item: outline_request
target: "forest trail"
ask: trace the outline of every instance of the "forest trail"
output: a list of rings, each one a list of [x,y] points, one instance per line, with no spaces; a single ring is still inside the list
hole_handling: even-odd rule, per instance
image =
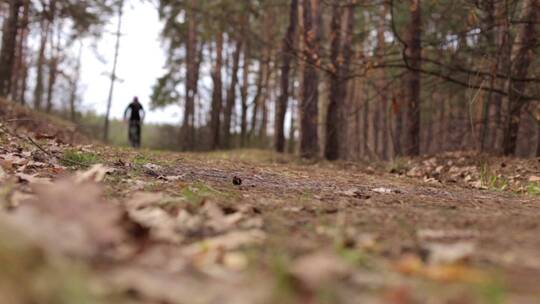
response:
[[[502,187],[496,191],[497,182],[491,182],[490,189],[448,181],[440,175],[453,172],[474,185],[478,174],[470,173],[475,167],[467,163],[467,157],[459,156],[452,160],[434,160],[453,165],[448,169],[437,168],[438,179],[394,174],[403,169],[399,164],[389,168],[348,163],[306,163],[292,157],[253,150],[193,154],[124,149],[98,145],[75,145],[37,134],[33,143],[2,125],[1,169],[2,197],[0,260],[4,266],[0,272],[0,282],[6,282],[10,288],[0,289],[2,296],[20,304],[29,299],[47,303],[220,303],[538,303],[540,296],[537,280],[540,276],[540,200],[533,190],[523,193]],[[536,159],[509,169],[521,160],[506,160],[498,167],[530,174],[524,179],[535,186],[539,163]],[[423,169],[421,165],[435,162],[430,159],[413,163],[408,173]],[[476,168],[485,181],[485,168]]]

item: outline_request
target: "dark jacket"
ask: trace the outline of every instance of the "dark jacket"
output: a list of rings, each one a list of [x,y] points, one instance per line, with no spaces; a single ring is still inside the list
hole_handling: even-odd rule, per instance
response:
[[[141,118],[144,118],[145,114],[144,110],[142,106],[139,102],[134,101],[129,104],[124,113],[124,119],[127,119],[129,115],[129,120],[132,121],[141,121]]]

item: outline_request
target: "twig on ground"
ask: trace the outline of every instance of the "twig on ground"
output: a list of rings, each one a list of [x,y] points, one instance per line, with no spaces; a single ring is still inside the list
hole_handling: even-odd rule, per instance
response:
[[[85,164],[69,159],[59,157],[51,153],[44,148],[39,144],[30,136],[23,137],[18,134],[17,133],[10,130],[5,126],[2,124],[0,124],[0,130],[4,131],[6,133],[19,139],[24,140],[30,143],[36,147],[38,149],[47,155],[51,157],[55,158],[60,161],[65,161],[74,165],[78,165],[80,166],[85,165]]]

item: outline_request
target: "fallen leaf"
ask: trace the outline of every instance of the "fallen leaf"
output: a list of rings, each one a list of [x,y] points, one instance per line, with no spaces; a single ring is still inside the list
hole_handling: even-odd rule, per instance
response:
[[[133,209],[128,210],[128,215],[130,219],[144,227],[149,229],[150,237],[155,240],[168,242],[176,244],[180,243],[184,239],[182,234],[179,233],[179,228],[176,221],[167,212],[160,208],[153,207]]]
[[[143,168],[146,174],[147,174],[154,177],[161,177],[162,175],[158,173],[158,172],[162,170],[162,167],[158,165],[149,163],[144,165],[143,164]]]
[[[154,206],[164,198],[162,194],[161,193],[141,192],[136,192],[130,200],[129,200],[125,203],[127,208],[132,210],[144,208],[152,206]]]
[[[430,244],[425,247],[428,251],[428,259],[430,263],[435,264],[451,264],[456,263],[463,262],[471,258],[475,250],[475,245],[471,242],[456,242],[458,243],[446,244]]]
[[[489,188],[483,184],[482,181],[478,180],[478,181],[471,182],[470,184],[473,188],[481,190],[486,190]]]
[[[166,181],[169,181],[173,182],[182,180],[184,177],[184,175],[177,175],[175,176],[163,176],[162,179]]]
[[[113,171],[112,169],[108,168],[101,164],[97,164],[92,166],[89,170],[83,172],[79,172],[76,174],[75,181],[77,183],[89,182],[93,182],[98,183],[103,181],[107,173],[109,173]]]
[[[124,233],[118,226],[121,215],[120,209],[111,204],[106,204],[100,200],[101,190],[96,184],[88,183],[78,184],[71,180],[62,180],[53,184],[42,185],[38,184],[33,186],[36,192],[35,198],[30,200],[8,216],[6,220],[20,229],[32,239],[44,247],[54,251],[59,251],[66,254],[84,257],[100,256],[107,253],[107,249],[113,249],[115,244],[119,244],[124,238]]]
[[[15,208],[19,207],[22,203],[35,199],[35,195],[24,193],[20,191],[14,191],[10,198],[9,203],[9,208]]]
[[[422,169],[418,167],[413,167],[413,168],[409,170],[406,174],[407,176],[412,177],[420,177],[424,176],[424,173]]]
[[[427,265],[418,257],[414,255],[405,255],[404,257],[395,263],[395,269],[402,274],[412,276],[417,276],[436,281],[443,282],[454,282],[477,283],[482,283],[489,280],[489,276],[483,272],[461,264]]]
[[[257,229],[242,231],[233,231],[226,234],[207,239],[188,246],[183,249],[184,254],[192,257],[215,250],[236,250],[242,246],[261,243],[266,238],[265,233]]]
[[[238,252],[229,252],[231,253],[226,253],[223,258],[223,265],[227,268],[236,271],[241,271],[245,269],[248,265],[248,259],[245,254]]]
[[[5,181],[3,180],[7,179],[8,175],[7,175],[4,170],[0,165],[0,181]]]
[[[417,231],[417,235],[420,240],[427,241],[439,241],[458,240],[471,239],[479,236],[479,233],[477,231],[469,230],[441,230],[425,229]]]
[[[349,266],[341,258],[330,252],[322,251],[300,257],[294,263],[291,269],[291,273],[303,283],[304,285],[312,290],[315,290],[326,283],[334,281],[347,276],[349,273]]]
[[[392,189],[381,187],[377,188],[371,190],[374,192],[384,194],[390,194],[394,193],[396,194],[401,193],[401,191],[396,189]]]
[[[540,182],[540,176],[530,176],[528,179],[529,182]]]
[[[31,185],[48,185],[52,184],[52,182],[50,178],[45,178],[37,177],[38,174],[31,175],[22,173],[18,173],[14,175],[19,178],[19,182],[23,183],[27,183]]]
[[[353,188],[346,191],[342,192],[343,195],[360,199],[368,199],[372,196],[363,193],[360,189],[356,188]]]

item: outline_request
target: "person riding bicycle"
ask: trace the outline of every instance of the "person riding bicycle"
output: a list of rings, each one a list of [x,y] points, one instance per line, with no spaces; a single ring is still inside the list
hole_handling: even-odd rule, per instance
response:
[[[129,116],[129,128],[128,135],[129,141],[132,147],[136,148],[140,148],[141,136],[141,126],[143,119],[144,121],[145,113],[143,107],[139,101],[138,97],[134,97],[133,101],[129,104],[124,113],[124,120],[128,120]]]

